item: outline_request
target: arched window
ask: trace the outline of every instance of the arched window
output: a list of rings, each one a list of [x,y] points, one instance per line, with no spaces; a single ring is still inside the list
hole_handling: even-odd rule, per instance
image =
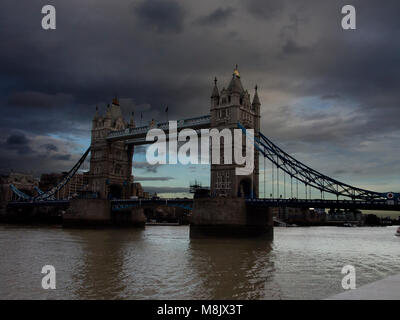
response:
[[[114,170],[115,175],[122,175],[122,166],[118,164],[116,164]]]

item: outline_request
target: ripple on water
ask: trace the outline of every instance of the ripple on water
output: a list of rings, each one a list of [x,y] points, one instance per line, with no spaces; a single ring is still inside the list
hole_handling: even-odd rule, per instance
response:
[[[243,239],[213,239],[189,240],[189,227],[149,227],[144,230],[65,230],[60,228],[26,227],[0,227],[0,298],[9,299],[23,298],[50,299],[62,298],[67,299],[246,299],[319,299],[341,291],[342,267],[349,263],[356,267],[358,286],[400,272],[399,260],[400,256],[400,238],[393,236],[396,228],[337,228],[333,227],[307,228],[276,228],[274,242]],[[44,291],[41,287],[41,267],[46,264],[55,265],[57,272],[57,291]]]

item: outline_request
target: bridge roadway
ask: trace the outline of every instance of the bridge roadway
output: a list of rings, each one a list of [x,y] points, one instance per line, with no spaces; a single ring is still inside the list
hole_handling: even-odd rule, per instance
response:
[[[261,198],[255,199],[246,199],[247,205],[255,207],[282,207],[305,208],[345,209],[374,210],[400,211],[400,201],[395,201],[389,202],[386,200],[373,200],[369,201],[363,200],[335,200],[313,199],[309,200],[301,199],[283,199]],[[163,205],[181,207],[191,210],[193,203],[193,199],[131,199],[129,200],[112,200],[112,208],[117,211],[125,208],[139,206]]]
[[[343,200],[307,199],[289,199],[255,198],[253,199],[246,199],[247,205],[253,207],[282,207],[305,208],[345,209],[373,210],[396,211],[400,211],[400,201],[374,200],[369,201],[365,200]],[[121,199],[117,200],[111,200],[112,210],[117,211],[132,207],[159,206],[163,206],[180,207],[191,211],[193,204],[193,199],[183,198],[178,198],[164,199],[158,198],[156,199],[129,199],[125,200]],[[47,201],[30,202],[28,201],[13,202],[9,202],[7,206],[14,207],[41,206],[53,206],[66,207],[70,204],[68,200],[58,200],[52,201]]]

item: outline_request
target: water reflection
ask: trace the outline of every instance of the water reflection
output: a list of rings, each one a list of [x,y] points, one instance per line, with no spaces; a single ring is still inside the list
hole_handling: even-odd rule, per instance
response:
[[[124,268],[126,248],[142,239],[144,230],[137,229],[132,232],[125,230],[67,230],[66,232],[72,236],[81,239],[81,262],[73,274],[71,288],[78,299],[113,299],[124,298],[123,293],[127,291],[126,273]]]
[[[201,298],[212,299],[262,299],[265,295],[265,287],[271,286],[274,275],[274,256],[271,242],[263,240],[233,239],[190,239],[189,254],[190,267],[197,273],[197,277],[201,284]]]
[[[341,268],[348,263],[357,268],[357,287],[400,272],[399,238],[394,236],[395,227],[381,228],[276,228],[274,241],[241,239],[190,239],[188,226],[176,227],[148,227],[144,230],[139,229],[121,230],[72,230],[57,228],[0,227],[0,298],[6,299],[210,299],[320,299],[341,292]],[[41,286],[41,267],[47,264],[55,265],[57,273],[57,290],[43,290]]]

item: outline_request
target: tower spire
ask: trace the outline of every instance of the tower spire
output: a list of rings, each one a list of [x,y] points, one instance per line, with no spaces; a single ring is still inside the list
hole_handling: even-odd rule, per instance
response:
[[[240,74],[238,70],[238,66],[237,63],[233,72],[233,76],[237,76],[235,77],[240,78]]]
[[[119,106],[119,101],[117,95],[115,95],[112,101],[112,104]]]
[[[215,76],[214,81],[214,87],[213,89],[211,98],[219,98],[220,95],[219,92],[217,85],[217,79]]]
[[[232,92],[231,93],[235,92],[237,93],[241,93],[244,91],[240,78],[240,74],[238,70],[238,65],[236,65],[234,70],[233,73],[232,78],[228,87],[228,91]]]
[[[130,121],[130,127],[133,128],[136,126],[135,123],[134,115],[134,111],[132,111]]]
[[[99,117],[98,107],[96,104],[96,110],[94,115],[94,119],[98,119]]]
[[[255,105],[261,105],[258,95],[258,87],[256,84],[255,88],[255,92],[252,104]]]

